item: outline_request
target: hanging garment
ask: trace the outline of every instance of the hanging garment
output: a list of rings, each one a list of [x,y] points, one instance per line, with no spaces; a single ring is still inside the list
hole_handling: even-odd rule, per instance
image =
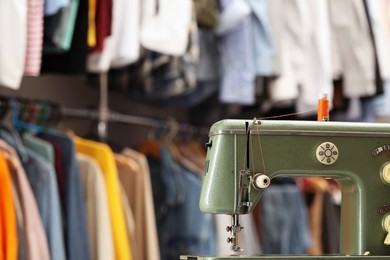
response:
[[[193,10],[192,0],[148,0],[143,2],[143,9],[141,19],[141,27],[140,38],[142,46],[146,49],[164,54],[178,56],[182,56],[187,49]]]
[[[63,207],[64,209],[66,254],[68,259],[73,260],[90,259],[88,230],[84,196],[81,183],[79,166],[76,157],[75,148],[71,139],[65,134],[54,132],[40,132],[38,137],[60,147],[62,152],[62,158],[57,159],[61,159],[63,168],[63,176],[57,176],[62,178],[58,178],[57,177],[60,193],[63,188],[64,202]]]
[[[317,177],[299,178],[300,185],[299,186],[303,192],[306,200],[306,204],[308,211],[309,227],[311,239],[311,246],[308,248],[307,253],[309,255],[323,255],[322,235],[323,231],[322,226],[323,228],[324,204],[324,200],[325,194],[330,188],[329,182],[323,178]]]
[[[83,139],[75,136],[73,139],[78,153],[87,155],[95,159],[99,165],[105,178],[105,183],[107,192],[113,235],[115,254],[115,259],[132,259],[131,254],[131,249],[129,239],[126,230],[126,225],[120,194],[120,190],[118,174],[117,170],[111,149],[105,144]]]
[[[196,73],[196,77],[198,81],[207,82],[217,82],[219,78],[218,61],[217,38],[214,32],[200,29],[199,32],[199,62],[196,67],[197,71]]]
[[[133,259],[139,259],[137,253],[137,243],[138,245],[136,238],[136,226],[134,216],[134,214],[129,204],[129,200],[124,189],[122,184],[120,183],[121,198],[122,204],[124,211],[126,222],[127,231],[131,246],[132,250],[132,255]]]
[[[86,65],[88,49],[87,41],[88,23],[88,1],[80,1],[79,6],[77,10],[77,14],[76,23],[74,27],[72,42],[69,51],[60,54],[56,53],[44,53],[42,57],[42,65],[41,72],[73,73],[86,73]]]
[[[276,74],[273,70],[273,57],[275,51],[273,45],[273,41],[271,37],[268,12],[268,0],[246,0],[249,5],[251,9],[251,24],[253,53],[254,55],[253,57],[255,65],[255,71],[257,76],[272,76]]]
[[[159,180],[158,185],[153,186],[153,193],[159,194],[155,201],[157,221],[161,258],[165,260],[172,259],[177,259],[181,254],[188,255],[194,254],[207,255],[217,254],[214,217],[210,214],[203,214],[199,209],[199,199],[201,184],[201,177],[192,173],[174,161],[168,147],[164,146],[161,149],[161,159],[160,166],[151,165],[153,180]]]
[[[54,165],[57,177],[58,188],[60,197],[61,204],[63,208],[63,211],[65,211],[65,174],[64,161],[63,163],[64,154],[63,150],[60,145],[59,145],[55,143],[50,143],[52,146],[54,150],[55,159],[55,163]]]
[[[278,186],[271,186],[266,189],[263,194],[260,203],[260,224],[261,228],[260,237],[262,248],[264,254],[280,254],[284,255],[293,254],[306,254],[311,244],[311,238],[308,223],[308,215],[307,211],[301,190],[296,185],[280,185]]]
[[[102,33],[100,37],[101,44],[98,44],[96,48],[89,54],[88,61],[88,70],[91,72],[101,72],[108,71],[112,65],[112,67],[119,67],[128,65],[138,60],[140,54],[139,31],[140,7],[140,0],[116,0],[112,8],[112,21],[109,35]],[[107,13],[106,8],[101,10]]]
[[[54,149],[51,144],[30,134],[23,134],[23,143],[26,148],[26,152],[28,156],[28,161],[23,163],[39,207],[43,224],[47,235],[49,245],[52,259],[66,259],[64,236],[63,227],[62,213],[63,206],[60,201],[57,178],[54,166]]]
[[[65,8],[60,10],[56,13],[52,15],[44,17],[44,46],[43,51],[46,51],[47,46],[54,46],[54,36],[59,27],[60,27],[62,15],[62,14]]]
[[[196,14],[197,22],[199,27],[208,30],[210,30],[214,28],[218,25],[219,19],[218,6],[218,2],[215,0],[195,0],[193,1]]]
[[[41,64],[41,60],[43,41],[43,21],[44,9],[43,11],[44,4],[44,0],[28,0],[27,17],[27,37],[26,56],[24,72],[25,75],[39,76],[40,72]]]
[[[25,169],[35,196],[39,210],[40,210],[42,222],[45,229],[51,255],[51,259],[66,259],[62,214],[59,196],[57,180],[54,167],[44,159],[41,155],[26,147],[26,153],[29,158],[28,172],[26,167]]]
[[[158,238],[155,215],[154,206],[153,196],[150,172],[149,166],[145,155],[129,148],[125,148],[121,153],[128,159],[132,160],[138,164],[140,168],[140,172],[142,173],[141,178],[143,185],[144,201],[145,205],[143,210],[146,217],[145,222],[146,226],[142,229],[144,233],[145,237],[148,242],[144,245],[143,250],[147,259],[160,259],[159,249]]]
[[[14,89],[19,89],[24,71],[26,55],[27,37],[27,0],[18,1],[10,0],[2,0],[0,3],[0,34],[2,38],[0,42],[0,85]]]
[[[45,16],[48,16],[53,15],[60,11],[60,9],[64,8],[65,7],[69,4],[69,0],[45,0],[45,4],[44,9]]]
[[[52,145],[48,142],[34,136],[34,135],[28,133],[24,133],[22,137],[24,146],[35,152],[44,158],[50,165],[54,167],[55,165],[55,160],[54,149]]]
[[[113,45],[114,51],[112,56],[111,65],[112,68],[122,67],[131,64],[135,62],[139,59],[140,55],[140,16],[142,1],[138,0],[128,0],[124,2],[120,15],[116,13],[113,19],[118,19],[117,24],[118,32],[120,37]]]
[[[109,36],[111,35],[112,28],[113,4],[112,0],[97,0],[96,3],[96,16],[95,20],[96,26],[96,44],[92,49],[93,51],[97,51],[99,52],[103,51],[105,43],[105,39]],[[119,1],[115,1],[115,6],[116,8],[118,4],[119,6]],[[124,10],[121,11],[124,12]]]
[[[375,111],[376,116],[383,117],[385,118],[390,116],[390,103],[387,101],[390,100],[390,81],[386,81],[384,84],[384,95],[376,97],[374,101],[373,100],[373,104]]]
[[[4,141],[0,139],[0,149],[5,157],[7,155],[7,163],[12,176],[13,182],[15,185],[21,204],[23,215],[24,228],[26,239],[26,253],[27,259],[36,260],[41,260],[50,259],[50,254],[46,236],[36,201],[23,168],[21,163],[14,149]]]
[[[280,23],[273,26],[280,29],[278,43],[279,41],[280,76],[270,84],[269,88],[271,100],[274,103],[290,101],[295,101],[296,111],[316,110],[318,103],[318,96],[322,93],[327,93],[330,101],[333,97],[331,51],[331,42],[327,0],[312,1],[308,0],[288,0],[283,2],[273,3],[271,7],[277,8],[278,3],[284,8],[274,9],[270,16],[274,16],[270,21]],[[275,17],[279,17],[279,22]]]
[[[126,193],[131,208],[134,213],[134,219],[137,227],[136,234],[137,245],[138,247],[137,252],[139,259],[160,259],[160,255],[159,248],[157,231],[152,190],[150,175],[150,171],[145,156],[133,150],[127,148],[122,151],[122,156],[118,155],[115,157],[119,173],[120,179]]]
[[[18,260],[22,260],[27,259],[26,252],[26,240],[24,226],[23,214],[20,201],[17,193],[16,190],[14,183],[12,183],[12,192],[15,209],[16,220],[17,224],[17,230],[18,246],[18,250],[17,254]]]
[[[279,14],[280,10],[283,9],[283,0],[267,0],[266,4],[267,8],[268,18],[268,24],[269,28],[270,36],[272,40],[273,52],[271,64],[272,66],[271,72],[272,71],[274,76],[279,76],[281,72],[281,56],[280,58],[282,40],[283,22]]]
[[[379,36],[378,38],[379,23],[375,16],[374,12],[375,7],[370,4],[368,0],[363,0],[364,7],[364,11],[366,15],[370,36],[371,43],[373,47],[375,60],[374,59],[375,79],[375,96],[382,95],[383,93],[383,77],[381,67],[383,62],[380,61],[379,54],[385,55],[390,53],[382,53],[385,49],[381,47],[377,41],[382,41],[386,42],[386,35],[381,40]],[[388,33],[387,32],[388,27],[386,27],[385,30],[382,30],[382,34]],[[388,70],[386,67],[382,69]],[[388,49],[385,45],[384,47]],[[362,98],[367,98],[366,96]]]
[[[18,255],[18,240],[17,225],[14,202],[12,191],[12,185],[11,176],[8,167],[7,163],[3,155],[0,152],[0,260],[17,260]]]
[[[374,81],[376,89],[375,94],[375,96],[382,95],[383,93],[383,83],[382,76],[379,59],[378,54],[378,45],[375,41],[380,40],[376,38],[376,36],[378,28],[377,24],[372,18],[371,20],[372,15],[372,11],[370,14],[370,4],[365,0],[363,2],[365,14],[367,18],[368,28],[369,26],[369,32],[371,43],[373,47],[374,55],[375,60],[374,61],[375,78]],[[366,97],[361,97],[364,98],[368,98]]]
[[[61,10],[61,12],[57,14],[53,18],[55,24],[51,25],[47,24],[46,29],[50,26],[52,27],[52,32],[47,34],[45,38],[44,46],[43,50],[45,54],[56,53],[60,54],[66,52],[70,50],[76,23],[77,13],[79,6],[79,0],[70,0],[69,5]],[[49,21],[50,24],[52,21]]]
[[[89,1],[88,12],[88,37],[87,35],[88,47],[91,48],[92,48],[96,46],[96,14],[97,4],[97,0],[87,0]]]
[[[144,51],[144,61],[142,65],[142,86],[144,94],[151,102],[168,102],[172,98],[183,96],[192,93],[196,87],[196,72],[199,54],[198,39],[198,32],[195,17],[192,18],[191,22],[188,46],[185,52],[182,56],[175,56],[149,51]]]
[[[142,193],[140,190],[143,186],[140,178],[135,178],[136,174],[137,175],[141,176],[142,173],[140,167],[136,162],[129,160],[124,156],[119,154],[115,154],[115,162],[118,170],[118,174],[120,181],[121,186],[125,194],[121,194],[122,199],[126,198],[129,206],[132,212],[134,212],[134,223],[136,227],[135,234],[135,243],[131,243],[133,247],[132,248],[132,253],[134,257],[139,257],[136,259],[145,259],[144,254],[144,244],[148,242],[144,237],[145,233],[141,231],[146,227],[145,222],[146,217],[143,215],[142,204],[136,204],[135,202],[143,200],[142,196],[137,195]],[[134,179],[128,179],[132,177]],[[140,219],[138,215],[142,217]]]
[[[323,231],[321,236],[324,254],[340,254],[340,209],[341,211],[340,205],[337,205],[330,192],[326,192],[324,195],[324,199],[323,204],[324,204],[322,221],[322,229]],[[342,193],[340,190],[338,192]]]
[[[220,101],[223,103],[232,103],[246,105],[253,105],[255,102],[255,65],[253,57],[253,53],[251,25],[251,10],[249,4],[244,0],[222,0],[221,4],[220,23],[216,29],[217,35],[220,36],[220,48],[221,78]]]
[[[372,26],[378,61],[381,75],[383,80],[390,80],[390,59],[386,58],[390,56],[390,48],[387,46],[390,46],[390,25],[389,21],[390,17],[389,10],[390,10],[386,0],[372,1],[374,0],[366,0],[369,16]]]
[[[77,154],[77,158],[80,168],[81,180],[83,185],[84,195],[87,212],[88,228],[90,240],[90,245],[91,259],[102,260],[108,260],[115,259],[114,246],[113,242],[111,221],[109,211],[109,205],[107,199],[107,193],[103,174],[97,162],[92,158],[86,155],[81,154]]]
[[[322,238],[321,240],[322,234],[323,211],[324,196],[324,192],[320,191],[315,191],[310,194],[305,195],[311,197],[311,202],[308,209],[309,211],[309,227],[311,235],[312,240],[312,244],[308,250],[308,255],[323,255]]]
[[[333,49],[334,53],[332,58],[336,62],[334,75],[342,75],[343,81],[343,92],[344,96],[349,98],[365,96],[372,96],[376,94],[375,77],[375,55],[371,38],[369,26],[365,12],[363,1],[345,0],[329,0],[329,6],[333,44]]]

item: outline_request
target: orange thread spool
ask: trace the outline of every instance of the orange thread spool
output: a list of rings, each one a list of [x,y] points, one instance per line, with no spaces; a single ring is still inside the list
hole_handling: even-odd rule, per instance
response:
[[[319,99],[318,102],[318,109],[317,120],[322,122],[323,121],[329,121],[329,102],[327,94],[322,94]]]

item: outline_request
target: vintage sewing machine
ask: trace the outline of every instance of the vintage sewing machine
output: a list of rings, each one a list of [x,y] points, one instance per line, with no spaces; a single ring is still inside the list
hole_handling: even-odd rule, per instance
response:
[[[227,237],[233,251],[231,256],[182,256],[181,259],[191,260],[254,259],[347,259],[351,260],[362,259],[390,259],[390,124],[346,123],[334,122],[288,121],[254,120],[223,120],[214,124],[209,133],[210,138],[207,144],[207,155],[200,199],[200,208],[203,213],[226,214],[232,216],[232,225],[227,228]],[[241,256],[240,233],[242,228],[239,222],[239,215],[250,213],[259,201],[263,190],[272,184],[272,179],[278,176],[290,176],[301,177],[320,176],[334,179],[339,183],[342,193],[341,215],[340,254],[329,256],[245,256],[245,251]]]

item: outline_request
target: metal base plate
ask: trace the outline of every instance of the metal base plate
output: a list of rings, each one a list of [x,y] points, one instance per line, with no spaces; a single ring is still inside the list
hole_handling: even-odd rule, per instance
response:
[[[343,255],[345,256],[335,255],[331,255],[327,256],[181,256],[179,260],[230,260],[234,259],[245,260],[280,260],[284,259],[291,260],[302,260],[300,259],[309,260],[325,260],[329,259],[336,260],[379,260],[390,259],[390,256],[349,256]]]

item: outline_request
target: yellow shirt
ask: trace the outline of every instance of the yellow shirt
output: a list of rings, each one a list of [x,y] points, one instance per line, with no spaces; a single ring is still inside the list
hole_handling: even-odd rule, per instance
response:
[[[87,39],[88,45],[91,49],[92,48],[96,46],[96,14],[97,0],[89,0],[88,15],[88,32]]]
[[[98,163],[104,175],[109,207],[111,221],[113,233],[114,246],[116,259],[121,260],[133,260],[130,243],[127,233],[127,229],[125,217],[121,199],[120,188],[118,174],[113,154],[110,148],[105,144],[93,141],[82,139],[78,137],[73,138],[77,152],[94,158]]]

